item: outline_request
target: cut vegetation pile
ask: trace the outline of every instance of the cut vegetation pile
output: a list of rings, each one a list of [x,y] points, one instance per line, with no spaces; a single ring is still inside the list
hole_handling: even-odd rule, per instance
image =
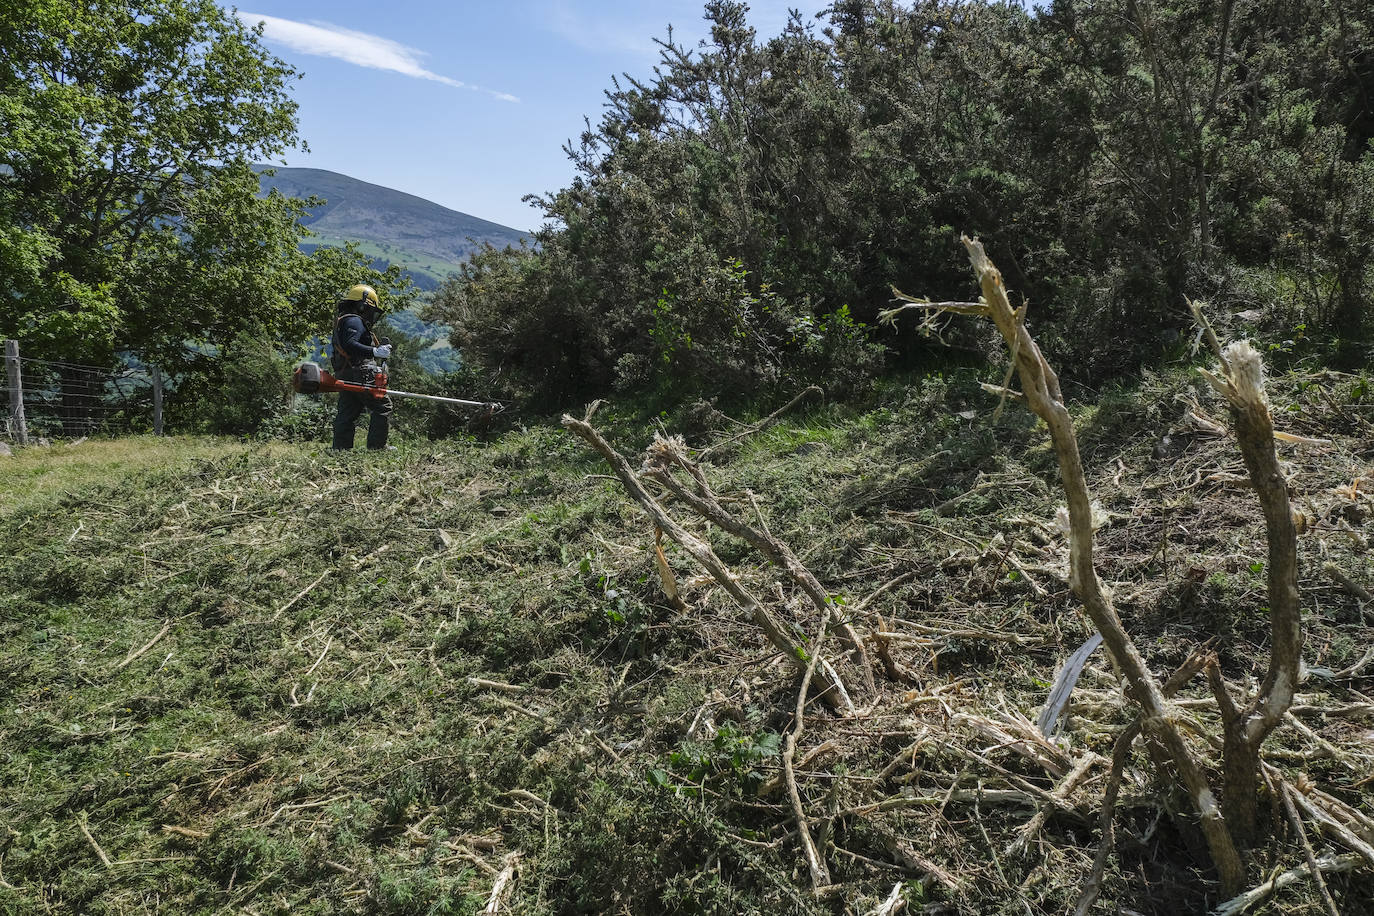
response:
[[[1014,402],[992,423],[996,401],[964,372],[886,389],[865,412],[800,406],[772,426],[715,449],[701,466],[722,506],[790,548],[826,591],[837,624],[853,624],[873,662],[874,690],[836,627],[821,649],[852,690],[856,712],[842,717],[814,697],[797,731],[799,666],[767,642],[751,617],[674,542],[661,541],[671,577],[660,571],[653,525],[587,444],[551,425],[480,441],[428,444],[382,458],[301,448],[237,449],[57,495],[29,495],[0,514],[0,908],[6,912],[727,913],[1069,913],[1092,872],[1113,743],[1137,713],[1101,650],[1090,658],[1052,741],[1034,724],[1059,666],[1093,631],[1067,584],[1057,465],[1043,428]],[[1150,669],[1163,679],[1209,640],[1230,683],[1253,690],[1268,656],[1263,520],[1217,396],[1182,369],[1075,408],[1089,480],[1100,503],[1099,570]],[[1324,372],[1281,375],[1268,388],[1281,431],[1334,440],[1330,446],[1281,444],[1304,532],[1300,540],[1306,676],[1291,714],[1264,747],[1264,758],[1317,804],[1326,796],[1353,812],[1346,831],[1369,845],[1358,819],[1374,817],[1374,618],[1362,607],[1372,583],[1374,407],[1367,378]],[[1175,804],[1139,745],[1128,760],[1117,806],[1115,847],[1094,912],[1199,913],[1224,903],[1190,808]],[[822,616],[803,588],[717,525],[689,524],[799,647],[813,645]],[[1264,815],[1279,839],[1258,849],[1251,874],[1282,879],[1255,893],[1250,913],[1328,913],[1279,800]],[[1310,813],[1301,815],[1334,903],[1347,916],[1374,911],[1374,862]],[[1170,707],[1192,735],[1218,734],[1215,700],[1201,676],[1185,684]],[[689,447],[726,442],[744,430],[704,408],[680,418]],[[648,446],[651,432],[603,407],[597,428],[625,455]],[[792,799],[781,753],[794,742]]]

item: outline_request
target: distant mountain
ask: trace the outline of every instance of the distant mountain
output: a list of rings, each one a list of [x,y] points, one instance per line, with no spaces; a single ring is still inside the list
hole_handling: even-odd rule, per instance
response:
[[[393,262],[408,269],[419,288],[430,291],[485,242],[500,248],[518,244],[529,236],[524,232],[444,207],[425,199],[326,170],[257,166],[263,195],[274,187],[286,195],[300,198],[321,197],[326,201],[300,222],[317,235],[303,248],[354,242],[381,267]]]
[[[435,290],[448,275],[459,270],[461,262],[485,243],[498,247],[517,244],[530,236],[514,229],[447,208],[417,196],[382,187],[327,170],[257,165],[263,196],[274,188],[294,198],[320,197],[325,201],[300,222],[316,234],[300,247],[307,252],[326,245],[340,246],[353,241],[379,270],[396,263],[407,270],[416,286],[425,293]],[[457,368],[460,359],[447,340],[447,328],[421,321],[418,304],[410,311],[393,313],[386,319],[393,328],[420,339],[425,345],[419,362],[432,371],[447,371]]]

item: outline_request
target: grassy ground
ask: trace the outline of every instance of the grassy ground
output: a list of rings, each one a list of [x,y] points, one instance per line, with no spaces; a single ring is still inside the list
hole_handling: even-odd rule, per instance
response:
[[[870,694],[852,660],[834,656],[863,711],[844,719],[815,708],[798,751],[798,787],[835,887],[813,896],[786,796],[774,788],[781,736],[791,728],[798,679],[731,602],[672,544],[666,550],[688,610],[670,607],[655,568],[652,527],[586,446],[552,424],[511,432],[496,440],[405,444],[398,453],[330,455],[318,447],[140,439],[27,451],[0,469],[0,912],[480,913],[500,883],[505,913],[868,913],[896,892],[914,912],[1066,913],[1091,868],[1104,772],[1096,766],[1020,848],[1011,847],[1068,765],[1109,749],[1132,712],[1104,660],[1090,664],[1056,746],[1034,741],[1027,731],[1059,662],[1091,632],[1063,579],[1064,543],[1052,526],[1057,475],[1042,432],[1014,404],[994,428],[989,397],[964,375],[891,386],[863,410],[816,406],[723,452],[708,471],[717,494],[789,543],[866,632],[885,632],[900,681],[882,676]],[[1233,444],[1187,425],[1188,398],[1220,418],[1222,409],[1181,372],[1103,395],[1078,410],[1085,455],[1105,513],[1102,572],[1154,670],[1171,670],[1198,641],[1217,636],[1225,674],[1238,686],[1262,675],[1266,649],[1261,518],[1247,491],[1226,477],[1240,466]],[[1281,429],[1336,439],[1328,449],[1284,448],[1310,529],[1302,542],[1309,671],[1300,716],[1270,742],[1270,760],[1371,815],[1374,669],[1358,667],[1374,636],[1358,602],[1321,571],[1331,561],[1358,582],[1372,583],[1370,501],[1353,485],[1374,456],[1374,412],[1361,379],[1321,374],[1284,376],[1272,387]],[[1139,751],[1122,794],[1119,844],[1097,912],[1202,913],[1220,901],[1188,814]],[[742,543],[689,522],[800,640],[816,628],[816,613]],[[1374,883],[1369,866],[1327,878],[1343,914],[1371,913]],[[1298,882],[1250,912],[1323,913],[1310,882]],[[596,420],[628,455],[645,447],[652,431],[605,408]],[[1254,876],[1298,865],[1301,849],[1292,835],[1256,850]],[[730,437],[731,421],[699,411],[681,420],[693,445]],[[1205,685],[1193,684],[1177,711],[1205,731],[1215,724]],[[1318,854],[1334,841],[1312,831]]]
[[[201,437],[167,437],[133,436],[120,439],[96,439],[73,443],[60,440],[46,448],[20,449],[0,466],[0,511],[10,512],[24,508],[31,503],[77,491],[95,485],[120,483],[141,473],[160,468],[189,466],[195,459],[222,458],[242,453],[248,446],[232,441]]]

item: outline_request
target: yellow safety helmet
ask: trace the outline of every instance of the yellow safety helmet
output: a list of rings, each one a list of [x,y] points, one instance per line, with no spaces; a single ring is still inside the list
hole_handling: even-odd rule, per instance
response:
[[[360,302],[359,309],[369,305],[380,310],[380,302],[377,293],[371,286],[363,284],[356,284],[349,289],[343,298],[345,301]]]
[[[349,288],[339,304],[339,310],[340,314],[352,312],[360,316],[366,327],[370,328],[379,320],[383,313],[377,293],[370,285],[357,284]]]

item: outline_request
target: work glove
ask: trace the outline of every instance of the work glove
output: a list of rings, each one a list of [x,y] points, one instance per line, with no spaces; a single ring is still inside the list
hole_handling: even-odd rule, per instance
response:
[[[388,344],[383,344],[374,348],[374,356],[379,359],[388,359],[392,354],[392,345]]]

